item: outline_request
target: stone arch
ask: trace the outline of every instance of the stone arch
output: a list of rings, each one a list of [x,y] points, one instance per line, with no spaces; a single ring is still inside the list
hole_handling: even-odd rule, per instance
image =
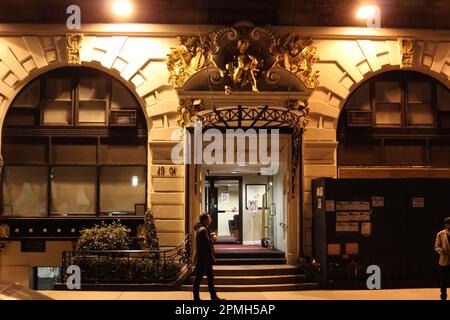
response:
[[[306,255],[311,255],[312,247],[312,208],[311,185],[312,179],[320,177],[337,177],[337,151],[336,130],[341,111],[347,100],[357,87],[368,79],[385,71],[402,70],[400,64],[401,60],[398,39],[354,39],[318,39],[314,41],[320,60],[315,65],[315,69],[320,71],[319,84],[308,100],[310,107],[310,121],[303,140],[303,207],[304,249]],[[440,42],[436,40],[421,40],[415,40],[413,66],[404,69],[423,73],[434,78],[450,89],[450,42]]]
[[[409,72],[407,71],[416,72],[422,74],[437,81],[437,82],[450,89],[450,82],[448,79],[444,79],[441,75],[428,69],[418,68],[417,67],[405,68],[395,67],[385,68],[377,72],[373,72],[365,76],[363,80],[355,84],[351,89],[347,97],[343,101],[342,105],[340,107],[340,112],[339,116],[336,120],[337,122],[336,131],[338,131],[339,125],[342,120],[342,112],[347,103],[353,94],[363,85],[368,81],[373,78],[380,75],[393,71],[402,71]]]
[[[168,96],[174,102],[176,94],[167,81],[168,77],[167,70],[165,66],[165,50],[164,43],[159,44],[158,50],[154,48],[156,42],[155,39],[120,36],[105,37],[85,36],[80,51],[81,66],[91,67],[107,73],[121,82],[132,92],[143,108],[148,119],[152,117],[153,106],[165,101]],[[10,37],[0,38],[0,121],[2,121],[11,102],[24,85],[41,74],[54,69],[66,66],[78,66],[67,62],[66,36],[25,36],[23,37]],[[176,113],[177,102],[171,109],[164,105],[164,111]],[[151,123],[148,124],[151,129]]]
[[[126,86],[139,102],[147,119],[149,151],[148,162],[148,205],[153,207],[160,238],[162,245],[177,245],[184,239],[184,165],[177,166],[176,176],[158,177],[158,167],[166,165],[165,172],[169,172],[170,152],[167,152],[176,141],[170,141],[171,132],[178,128],[176,121],[176,112],[178,105],[178,98],[176,92],[168,82],[168,73],[165,62],[166,54],[176,41],[175,37],[158,38],[131,36],[85,35],[79,52],[81,64],[69,64],[67,57],[66,35],[43,35],[11,36],[0,37],[0,123],[2,123],[8,109],[15,97],[25,85],[38,76],[53,69],[70,66],[82,66],[94,68],[109,74]]]
[[[335,40],[331,41],[319,40],[314,43],[318,48],[320,60],[315,66],[320,73],[320,82],[314,93],[309,99],[312,120],[309,127],[313,128],[336,129],[337,122],[342,108],[348,98],[357,87],[368,79],[381,73],[394,70],[403,70],[400,65],[400,54],[397,40]],[[450,42],[416,41],[415,46],[414,61],[412,66],[404,69],[423,73],[434,78],[450,88]]]
[[[13,94],[4,101],[8,103],[4,107],[3,104],[0,108],[0,127],[3,128],[3,122],[8,111],[12,103],[15,99],[29,83],[43,75],[54,70],[66,67],[70,67],[74,68],[85,67],[92,69],[94,69],[109,75],[116,80],[126,87],[136,100],[143,111],[145,116],[146,123],[148,128],[150,124],[145,103],[141,97],[137,94],[134,88],[130,88],[130,84],[116,74],[115,72],[105,68],[98,64],[94,63],[82,63],[76,65],[56,63],[49,66],[34,70],[23,80],[17,83],[17,85],[14,89]]]

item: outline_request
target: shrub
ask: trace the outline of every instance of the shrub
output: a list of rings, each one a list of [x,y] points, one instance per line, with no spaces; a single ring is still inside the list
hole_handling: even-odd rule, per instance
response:
[[[126,227],[120,224],[120,222],[114,222],[110,224],[105,224],[103,221],[102,223],[91,228],[86,228],[81,231],[81,235],[76,245],[76,249],[81,251],[96,250],[128,250],[131,242]]]
[[[174,279],[179,276],[181,269],[181,267],[179,263],[173,259],[167,259],[163,264],[161,270],[161,278],[166,280],[173,279]]]
[[[158,250],[159,246],[159,239],[157,235],[155,220],[152,210],[147,210],[144,217],[144,246],[146,250]]]

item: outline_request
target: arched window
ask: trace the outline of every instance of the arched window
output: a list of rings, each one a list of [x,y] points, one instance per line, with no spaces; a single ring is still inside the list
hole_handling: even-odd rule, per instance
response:
[[[408,71],[392,71],[377,76],[367,81],[357,88],[344,106],[338,126],[338,167],[364,166],[399,167],[450,167],[450,91],[440,83],[432,78],[416,72]]]
[[[82,215],[88,216],[126,214],[133,214],[146,203],[147,135],[145,117],[137,101],[125,86],[105,73],[93,69],[72,67],[55,70],[41,76],[30,83],[21,91],[13,102],[5,118],[2,137],[2,154],[4,161],[2,176],[2,208],[4,216],[35,217]]]

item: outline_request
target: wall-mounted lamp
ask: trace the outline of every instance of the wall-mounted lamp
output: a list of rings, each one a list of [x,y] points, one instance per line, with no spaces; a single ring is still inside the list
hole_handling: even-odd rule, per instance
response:
[[[359,7],[356,14],[357,19],[362,20],[366,20],[368,29],[369,28],[380,28],[381,26],[381,15],[379,6],[375,5],[366,5]]]
[[[139,179],[138,176],[132,176],[131,183],[133,187],[137,187],[139,183]]]
[[[125,16],[129,16],[133,10],[133,7],[131,2],[126,0],[114,0],[112,4],[112,8],[115,15],[123,17]]]

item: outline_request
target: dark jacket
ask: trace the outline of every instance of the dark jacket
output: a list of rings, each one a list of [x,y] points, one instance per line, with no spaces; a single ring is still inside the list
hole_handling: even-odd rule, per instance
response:
[[[210,236],[210,232],[208,228],[204,226],[200,223],[195,225],[194,230],[196,233],[196,260],[197,264],[214,264],[215,260],[213,242]]]

